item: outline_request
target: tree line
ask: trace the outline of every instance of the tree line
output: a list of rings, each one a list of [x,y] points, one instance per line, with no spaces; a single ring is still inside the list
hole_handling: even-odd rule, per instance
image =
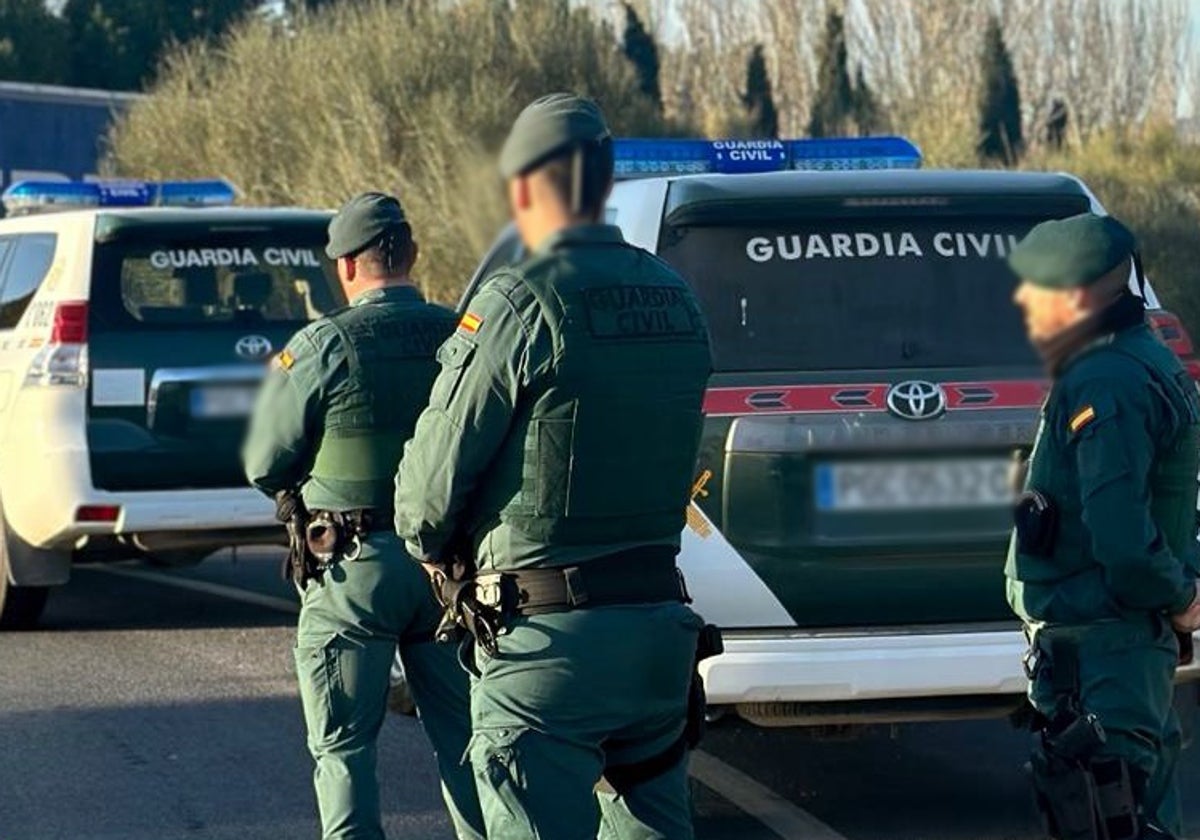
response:
[[[1031,0],[1008,0],[997,7],[974,0],[932,0],[916,10],[877,0],[864,0],[850,21],[843,0],[818,0],[798,6],[778,0],[757,0],[753,14],[723,14],[713,0],[691,0],[683,5],[687,45],[661,44],[643,19],[666,8],[661,0],[625,0],[616,8],[625,20],[610,21],[617,45],[636,70],[641,91],[670,122],[706,134],[748,137],[865,135],[909,126],[914,97],[951,98],[953,131],[971,133],[976,157],[1011,165],[1019,160],[1029,140],[1059,149],[1071,134],[1072,105],[1054,87],[1086,88],[1076,102],[1081,111],[1080,132],[1114,120],[1140,121],[1155,101],[1169,100],[1180,84],[1181,69],[1166,64],[1188,63],[1177,48],[1186,15],[1180,0],[1117,4],[1077,0],[1066,15],[1060,4]],[[180,46],[211,43],[246,18],[268,18],[286,28],[333,8],[365,0],[109,0],[0,0],[0,79],[122,90],[152,88],[164,57]],[[1035,106],[1024,100],[1007,29],[1024,44],[1060,47],[1040,54],[1036,64],[1023,57],[1024,75],[1038,88]],[[744,63],[740,85],[729,71],[731,55]],[[948,71],[929,62],[932,49],[945,64],[956,65]],[[1113,31],[1125,33],[1125,41],[1105,42]],[[573,0],[575,4],[600,8],[599,0]],[[529,0],[493,0],[508,8]],[[392,0],[398,5],[420,4],[426,0]],[[883,84],[882,96],[868,80],[873,77]],[[1075,65],[1091,71],[1075,79]],[[1029,138],[1034,109],[1040,112]],[[963,108],[965,93],[975,107]],[[964,122],[964,109],[975,115]],[[1062,53],[1077,52],[1069,62]]]
[[[239,20],[262,11],[262,0],[97,0],[67,0],[54,10],[43,0],[0,0],[0,79],[127,91],[140,90],[152,83],[161,57],[174,46],[217,38]]]
[[[816,86],[809,110],[806,135],[815,138],[873,135],[886,126],[881,106],[865,77],[862,62],[851,71],[847,50],[845,16],[838,6],[829,7],[817,56]],[[1025,148],[1019,84],[999,18],[990,14],[978,58],[980,85],[976,99],[978,137],[977,150],[980,159],[1015,165]],[[742,88],[738,97],[743,110],[742,119],[733,121],[734,133],[753,138],[779,138],[779,109],[775,101],[763,43],[755,43],[748,51]],[[663,105],[658,47],[634,6],[625,1],[622,7],[626,18],[621,49],[637,70],[641,90],[661,109]],[[1059,150],[1065,141],[1069,116],[1066,104],[1057,98],[1046,126],[1045,143]]]

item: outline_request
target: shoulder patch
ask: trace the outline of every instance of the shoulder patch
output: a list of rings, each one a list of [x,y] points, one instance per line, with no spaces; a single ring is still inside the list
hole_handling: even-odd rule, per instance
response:
[[[458,331],[470,334],[476,334],[485,321],[482,317],[468,311],[461,318],[458,325]]]
[[[1086,405],[1072,416],[1069,422],[1069,429],[1072,434],[1077,433],[1094,420],[1097,416],[1095,408],[1091,405]]]
[[[285,349],[275,356],[272,362],[272,367],[277,369],[288,370],[294,365],[295,358],[291,352]]]

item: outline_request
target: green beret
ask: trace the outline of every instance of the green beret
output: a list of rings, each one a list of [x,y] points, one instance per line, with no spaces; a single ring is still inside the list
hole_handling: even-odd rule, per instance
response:
[[[326,253],[331,260],[356,254],[386,232],[397,229],[407,223],[402,206],[396,198],[379,192],[366,192],[351,198],[331,220],[328,229],[328,242]]]
[[[1024,280],[1041,287],[1059,289],[1089,286],[1130,258],[1136,248],[1135,237],[1124,225],[1113,217],[1085,213],[1063,219],[1047,221],[1035,226],[1009,255],[1008,262],[1013,271]]]
[[[500,170],[503,177],[510,178],[528,171],[558,152],[579,144],[597,143],[612,136],[598,105],[594,101],[574,94],[556,93],[539,98],[524,109],[516,119],[502,149],[500,157]]]

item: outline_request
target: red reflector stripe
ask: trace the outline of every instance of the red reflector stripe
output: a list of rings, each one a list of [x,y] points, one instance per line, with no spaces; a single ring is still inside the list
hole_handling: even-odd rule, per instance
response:
[[[947,395],[947,408],[951,410],[989,409],[1004,408],[1033,408],[1040,407],[1046,395],[1049,386],[1047,382],[1035,380],[1016,380],[1012,381],[941,383]],[[992,399],[986,401],[970,399],[974,388],[989,391],[994,395]]]
[[[92,505],[87,505],[76,508],[75,521],[83,523],[109,523],[116,522],[119,518],[121,510],[120,506]]]
[[[1162,341],[1179,356],[1184,357],[1189,356],[1195,351],[1190,337],[1179,318],[1174,314],[1163,311],[1150,313],[1148,317],[1152,327]]]
[[[720,387],[707,389],[703,404],[704,414],[711,416],[732,416],[754,414],[854,413],[886,411],[886,397],[890,385],[877,383],[826,385],[765,385],[750,387]],[[940,383],[946,393],[948,410],[1040,408],[1049,384],[1040,380],[1010,380]]]
[[[87,341],[87,302],[83,301],[59,302],[54,312],[50,339],[53,344],[81,344]]]
[[[850,385],[757,386],[753,387],[711,388],[706,392],[703,406],[704,414],[715,416],[772,413],[803,413],[852,411],[856,412],[885,410],[885,397],[888,386],[883,384],[854,384]]]

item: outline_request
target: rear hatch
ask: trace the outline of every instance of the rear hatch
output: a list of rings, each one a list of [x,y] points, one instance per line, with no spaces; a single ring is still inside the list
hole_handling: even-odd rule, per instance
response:
[[[89,359],[88,440],[93,481],[97,488],[116,491],[237,487],[246,485],[239,451],[254,394],[271,358],[301,326],[342,303],[333,268],[323,253],[328,215],[295,211],[205,211],[185,210],[102,215],[98,218],[89,309]]]
[[[1050,192],[894,194],[774,194],[755,197],[754,179],[739,179],[748,185],[743,195],[726,183],[716,196],[695,189],[671,201],[658,252],[690,280],[703,302],[714,343],[715,372],[708,396],[700,469],[712,472],[699,503],[797,621],[807,627],[907,625],[1012,619],[1005,603],[1002,570],[1010,525],[1008,467],[1014,448],[1030,444],[1044,391],[1043,377],[1011,298],[1015,283],[1003,259],[1015,242],[1037,222],[1086,210],[1089,201],[1077,188]]]

